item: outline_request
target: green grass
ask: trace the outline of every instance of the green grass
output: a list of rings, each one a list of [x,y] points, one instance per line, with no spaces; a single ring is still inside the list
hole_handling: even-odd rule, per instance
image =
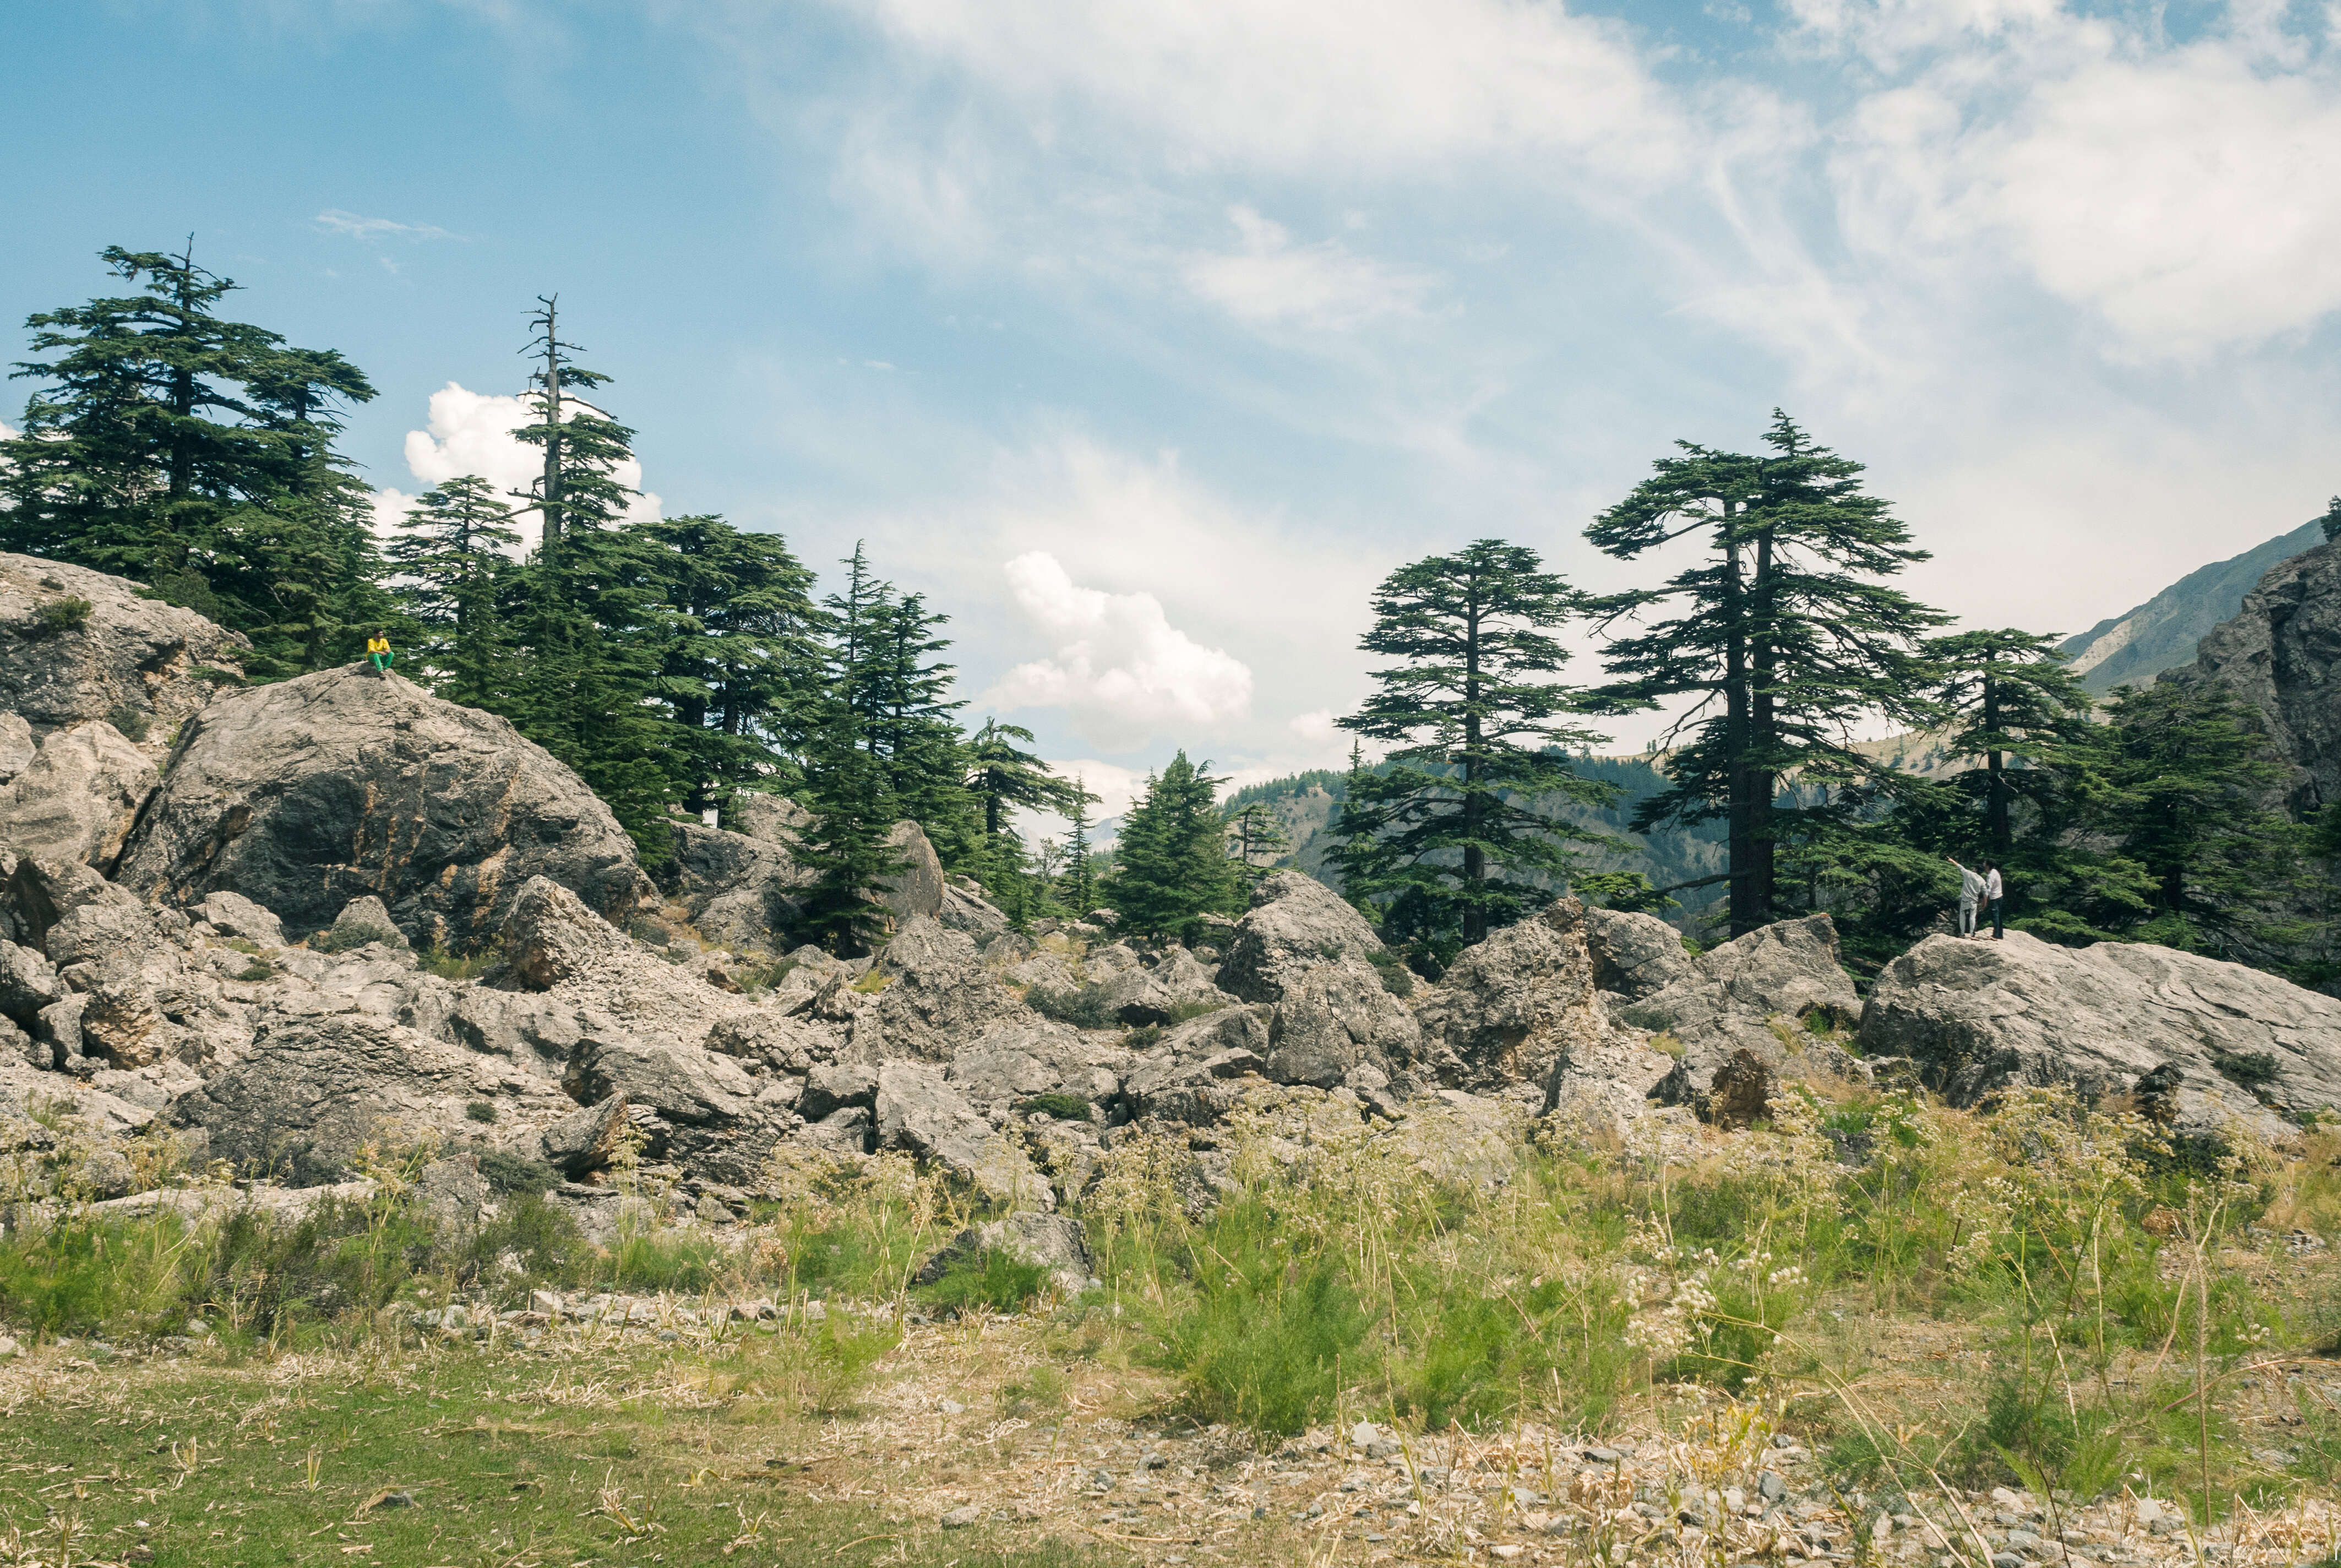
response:
[[[742,1425],[682,1435],[654,1391],[702,1368],[635,1349],[582,1361],[458,1348],[338,1363],[289,1380],[260,1367],[220,1364],[125,1371],[103,1391],[81,1383],[15,1401],[0,1433],[0,1547],[20,1544],[30,1563],[148,1561],[159,1568],[268,1568],[363,1563],[397,1568],[474,1564],[833,1563],[841,1568],[1004,1560],[1004,1547],[983,1527],[944,1537],[933,1520],[806,1498],[798,1428]],[[776,1351],[771,1341],[711,1353],[708,1367],[758,1377]],[[547,1403],[536,1394],[598,1379],[632,1393],[613,1404]],[[1118,1560],[1044,1543],[1017,1547],[1014,1562],[1043,1568]]]
[[[1021,1262],[1003,1251],[986,1250],[956,1260],[938,1280],[916,1289],[917,1299],[938,1313],[956,1315],[980,1308],[999,1312],[1017,1312],[1048,1288],[1048,1269]]]

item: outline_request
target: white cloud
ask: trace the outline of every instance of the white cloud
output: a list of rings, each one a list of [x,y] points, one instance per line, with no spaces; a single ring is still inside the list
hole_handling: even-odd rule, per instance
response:
[[[408,431],[403,450],[411,474],[426,488],[465,474],[483,477],[506,498],[523,495],[543,469],[543,450],[517,440],[511,433],[530,419],[530,410],[520,396],[475,393],[452,381],[430,396],[426,429]],[[626,509],[630,520],[644,520],[660,516],[660,497],[642,490],[641,462],[630,457],[614,471],[618,482],[640,493]],[[402,513],[412,501],[394,491],[385,491],[376,504],[376,526],[382,526],[386,508]],[[533,546],[539,520],[532,513],[520,519],[523,547]]]
[[[1151,593],[1111,593],[1076,585],[1053,554],[1035,550],[1013,558],[1005,567],[1016,604],[1028,624],[1052,644],[1051,656],[1018,664],[1002,674],[983,699],[1007,711],[1043,707],[1063,707],[1081,733],[1111,751],[1131,749],[1167,727],[1209,733],[1249,716],[1253,684],[1250,669],[1224,651],[1201,645],[1169,622],[1160,601]]]
[[[1329,165],[1375,171],[1468,156],[1597,152],[1612,174],[1647,173],[1671,165],[1682,153],[1680,124],[1618,25],[1507,0],[1195,0],[1174,5],[1132,0],[836,0],[882,28],[899,45],[1014,106],[1035,142],[1061,146],[1081,134],[1072,122],[1091,114],[1176,160],[1316,171]]]
[[[337,209],[328,209],[318,214],[314,221],[322,229],[362,240],[393,238],[411,240],[433,240],[459,238],[451,232],[434,225],[407,224],[386,219],[366,217]]]
[[[1184,279],[1193,293],[1251,325],[1294,325],[1321,330],[1345,330],[1382,315],[1419,314],[1421,298],[1437,282],[1427,275],[1386,266],[1330,240],[1309,245],[1294,245],[1286,228],[1240,203],[1227,213],[1239,234],[1240,248],[1231,253],[1198,255],[1185,265]]]

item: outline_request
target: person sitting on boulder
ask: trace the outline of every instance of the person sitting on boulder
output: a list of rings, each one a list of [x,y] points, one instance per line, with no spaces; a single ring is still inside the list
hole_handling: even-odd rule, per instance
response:
[[[366,645],[366,654],[369,661],[378,676],[385,676],[395,658],[385,633],[378,632],[370,637]]]
[[[1983,874],[1966,867],[1954,857],[1947,855],[1947,861],[1960,871],[1962,879],[1958,898],[1959,934],[1963,938],[1975,935],[1978,898],[1987,887],[1987,880]]]

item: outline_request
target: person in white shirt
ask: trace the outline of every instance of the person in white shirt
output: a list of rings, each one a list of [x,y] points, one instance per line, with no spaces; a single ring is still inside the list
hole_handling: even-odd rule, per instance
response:
[[[2001,873],[1996,864],[1987,864],[1983,895],[1987,903],[1994,940],[2004,940],[2003,918],[2002,920],[2004,887]]]
[[[1962,879],[1958,898],[1959,935],[1968,937],[1975,934],[1977,902],[1987,887],[1987,879],[1982,874],[1966,867],[1954,857],[1946,855],[1947,861],[1960,871]]]

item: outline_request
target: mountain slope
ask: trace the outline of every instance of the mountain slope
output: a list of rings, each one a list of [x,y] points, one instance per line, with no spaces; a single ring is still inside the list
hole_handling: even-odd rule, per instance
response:
[[[2320,524],[2314,521],[2243,554],[2202,567],[2124,614],[2107,619],[2059,645],[2087,690],[2096,694],[2150,680],[2159,672],[2193,662],[2199,640],[2215,627],[2236,614],[2247,593],[2277,564],[2324,543]]]

